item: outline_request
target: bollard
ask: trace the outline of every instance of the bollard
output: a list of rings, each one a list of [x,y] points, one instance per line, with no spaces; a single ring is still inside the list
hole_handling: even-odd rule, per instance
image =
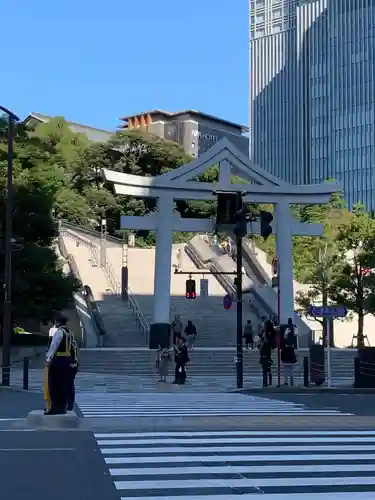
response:
[[[23,361],[23,388],[24,390],[28,390],[29,388],[29,358],[27,357],[25,357]]]
[[[354,361],[354,380],[353,387],[361,387],[360,379],[361,377],[361,362],[359,358],[355,356]]]
[[[308,387],[309,385],[309,360],[308,356],[305,356],[303,360],[303,373],[304,387]]]

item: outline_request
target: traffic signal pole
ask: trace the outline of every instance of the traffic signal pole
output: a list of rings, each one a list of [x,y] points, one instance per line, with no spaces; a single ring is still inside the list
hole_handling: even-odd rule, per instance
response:
[[[243,314],[242,291],[242,237],[240,234],[236,234],[236,270],[237,274],[236,277],[237,321],[237,331],[236,354],[236,366],[237,386],[238,390],[243,388],[243,357],[242,334]]]

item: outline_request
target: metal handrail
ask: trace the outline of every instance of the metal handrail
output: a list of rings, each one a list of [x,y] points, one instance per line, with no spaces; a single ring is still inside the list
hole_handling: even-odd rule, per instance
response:
[[[81,226],[80,225],[65,221],[61,218],[59,221],[60,226],[65,226],[69,231],[69,229],[75,231],[75,230],[80,231],[87,234],[89,236],[87,237],[92,236],[97,238],[101,238],[101,233],[99,231],[89,228]],[[119,238],[107,234],[106,239],[111,242],[121,245],[125,242]]]
[[[185,247],[185,251],[193,261],[197,267],[202,269],[207,268],[212,271],[218,273],[220,272],[219,268],[213,263],[210,261],[206,263],[203,263],[197,254],[194,250],[193,247],[190,243]],[[235,288],[225,275],[219,275],[215,276],[220,280],[224,281],[226,286],[223,288],[233,296],[237,293]]]
[[[103,269],[106,276],[108,280],[113,294],[116,295],[121,295],[121,284],[117,278],[114,270],[113,267],[109,261],[107,257],[105,257],[105,259]]]
[[[139,305],[133,295],[131,291],[130,287],[127,288],[128,300],[128,307],[131,308],[136,321],[137,326],[142,332],[144,336],[145,342],[148,343],[149,325]],[[121,284],[117,278],[114,270],[112,265],[106,256],[105,261],[104,271],[109,281],[114,295],[121,295],[122,291]]]
[[[146,344],[148,343],[149,329],[149,325],[141,309],[133,295],[130,287],[127,288],[128,300],[128,307],[132,309],[132,312],[135,317],[137,328],[143,332]],[[117,295],[120,296],[122,292],[121,284],[117,277],[112,265],[106,256],[103,269],[113,295]],[[60,228],[60,234],[67,234],[78,240],[88,247],[91,253],[92,259],[95,266],[100,267],[100,257],[97,246],[85,238],[77,234],[72,230]]]

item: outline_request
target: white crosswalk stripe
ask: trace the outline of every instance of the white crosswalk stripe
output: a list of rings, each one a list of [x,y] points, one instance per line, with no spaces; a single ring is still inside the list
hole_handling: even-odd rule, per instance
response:
[[[120,433],[94,434],[121,500],[213,500],[248,500],[259,497],[265,500],[373,500],[375,496],[375,431],[238,431],[214,432],[176,432]]]
[[[174,393],[152,394],[142,393],[104,394],[80,394],[76,396],[76,401],[84,417],[162,417],[187,416],[196,417],[219,416],[242,416],[282,415],[286,416],[301,415],[319,416],[330,415],[347,415],[335,409],[308,409],[304,405],[291,402],[233,393],[216,393],[182,394]]]

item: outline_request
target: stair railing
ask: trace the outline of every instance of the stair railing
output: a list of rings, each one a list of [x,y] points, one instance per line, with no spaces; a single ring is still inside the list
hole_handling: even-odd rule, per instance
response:
[[[136,324],[139,330],[143,333],[144,337],[145,343],[148,344],[149,332],[149,325],[139,305],[133,295],[131,291],[130,287],[127,288],[128,302],[128,307],[132,309],[133,316],[135,317]],[[105,261],[104,271],[110,284],[113,294],[116,295],[121,296],[122,290],[121,284],[117,278],[114,270],[112,265],[106,256]]]
[[[133,295],[130,288],[127,288],[128,300],[128,307],[132,309],[132,312],[136,322],[137,328],[142,332],[146,344],[148,344],[149,336],[149,325],[141,309]],[[74,232],[74,230],[60,228],[60,235],[68,234],[88,247],[92,258],[92,262],[95,267],[100,267],[100,257],[97,245],[94,244],[87,239]],[[121,296],[122,290],[121,284],[117,277],[112,265],[106,256],[105,261],[105,265],[103,266],[103,270],[108,282],[113,295]]]
[[[198,268],[202,269],[207,268],[213,272],[218,273],[221,271],[215,264],[210,261],[206,263],[203,263],[200,258],[195,251],[193,245],[189,242],[185,247],[185,251],[186,253]],[[223,274],[216,274],[215,277],[227,292],[234,296],[236,295],[236,289],[229,280],[228,277]]]

